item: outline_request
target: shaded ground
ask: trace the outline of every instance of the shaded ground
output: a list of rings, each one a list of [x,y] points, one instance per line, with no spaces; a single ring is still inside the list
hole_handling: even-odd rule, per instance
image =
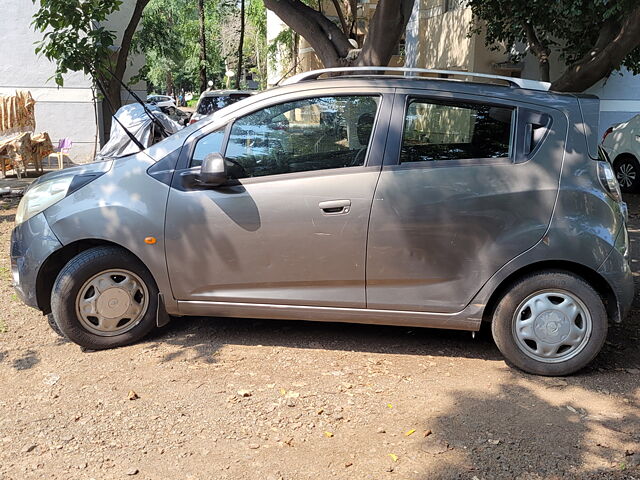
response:
[[[537,378],[508,369],[486,333],[473,340],[469,333],[384,327],[227,319],[178,319],[143,343],[113,351],[86,353],[52,333],[39,313],[20,305],[11,288],[8,256],[4,252],[0,261],[0,479],[105,479],[128,478],[161,479],[309,479],[328,478],[361,479],[640,479],[640,394],[640,302],[623,325],[612,328],[607,345],[594,364],[581,374],[564,379]],[[16,202],[0,199],[0,248],[7,253]],[[640,198],[630,198],[633,258],[640,258]]]

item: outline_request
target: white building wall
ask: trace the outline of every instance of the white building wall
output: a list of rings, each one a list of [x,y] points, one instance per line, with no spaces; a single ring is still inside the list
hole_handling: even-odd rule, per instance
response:
[[[268,55],[267,62],[267,83],[268,87],[274,86],[287,72],[291,67],[286,59],[286,53],[278,50],[274,56]],[[272,11],[267,8],[267,29],[266,36],[267,44],[270,45],[279,34],[287,28],[287,25]]]
[[[35,108],[36,132],[48,132],[55,146],[59,139],[67,137],[74,143],[69,155],[72,162],[81,163],[92,161],[96,151],[100,149],[95,107],[90,78],[78,72],[72,72],[64,76],[64,88],[58,88],[52,78],[55,72],[55,65],[46,59],[35,54],[35,43],[41,39],[41,34],[34,31],[31,25],[33,15],[37,10],[37,6],[29,0],[0,0],[0,94],[11,95],[17,90],[29,90],[37,102]],[[134,0],[125,0],[120,12],[113,15],[109,22],[109,28],[119,33],[120,39],[133,6]],[[128,70],[129,74],[136,74],[144,59],[138,58]],[[135,87],[143,96],[146,92],[143,85],[139,85]],[[125,91],[122,98],[131,101]]]
[[[600,111],[599,134],[601,138],[605,130],[613,124],[623,122],[640,113],[640,75],[636,75],[625,69],[614,73],[607,79],[601,80],[585,92],[600,97]],[[524,68],[522,74],[523,78],[539,79],[537,58],[530,54],[525,57]],[[550,64],[550,75],[552,81],[556,79],[563,73],[565,66],[560,60],[558,54],[554,53],[551,57]]]

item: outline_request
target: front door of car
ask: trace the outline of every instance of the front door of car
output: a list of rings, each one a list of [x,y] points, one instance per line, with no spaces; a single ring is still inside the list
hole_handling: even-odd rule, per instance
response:
[[[541,240],[546,232],[553,212],[565,150],[566,117],[556,110],[530,110],[528,106],[503,99],[460,94],[448,95],[407,90],[398,92],[391,123],[400,128],[390,131],[385,159],[372,206],[368,246],[367,273],[367,304],[369,308],[453,313],[463,310],[488,279],[506,263]]]
[[[176,173],[168,202],[166,230],[167,259],[173,293],[176,299],[186,301],[365,307],[365,257],[367,228],[372,198],[380,170],[393,94],[359,90],[358,94],[321,92],[311,97],[286,99],[246,108],[223,128],[198,136],[190,150],[191,163]],[[222,152],[227,162],[229,180],[227,184],[213,188],[199,186],[193,178],[206,154]]]

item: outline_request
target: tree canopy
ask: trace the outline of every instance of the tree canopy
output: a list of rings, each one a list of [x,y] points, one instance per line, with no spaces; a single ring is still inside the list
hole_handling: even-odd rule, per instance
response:
[[[541,80],[548,81],[552,78],[549,69],[549,56],[556,50],[567,67],[552,84],[552,89],[559,91],[583,91],[623,66],[636,73],[640,73],[640,2],[634,0],[467,0],[474,14],[473,34],[486,28],[487,45],[493,48],[510,48],[519,42],[523,42],[539,61]]]
[[[32,24],[36,30],[43,33],[43,39],[37,43],[36,52],[41,54],[56,64],[54,78],[57,85],[62,86],[64,82],[63,75],[70,71],[81,71],[90,76],[97,74],[107,77],[106,67],[111,66],[112,50],[115,38],[115,34],[99,24],[106,20],[108,16],[119,9],[122,4],[122,0],[106,0],[98,2],[71,2],[67,0],[39,0],[40,7],[34,16]]]
[[[275,43],[286,41],[296,43],[296,35],[304,37],[325,67],[357,65],[387,65],[404,33],[415,0],[380,0],[368,22],[365,36],[360,26],[356,0],[192,0],[136,0],[118,49],[114,48],[115,34],[105,26],[109,16],[122,7],[122,0],[31,0],[41,6],[33,18],[33,26],[44,34],[35,50],[56,63],[55,82],[62,86],[64,74],[69,71],[83,71],[106,89],[109,102],[117,109],[120,105],[120,87],[131,48],[145,55],[146,64],[139,74],[154,89],[173,93],[175,89],[195,90],[205,88],[206,81],[212,80],[216,86],[225,86],[225,72],[230,69],[241,75],[245,71],[259,73],[258,78],[265,81],[267,56],[275,47],[266,43],[266,7],[276,13],[291,29],[277,37]],[[539,61],[541,80],[555,79],[551,88],[560,91],[582,91],[623,66],[640,74],[640,3],[636,0],[463,0],[473,11],[472,33],[486,32],[487,46],[514,51],[514,45],[524,44]],[[567,66],[562,72],[550,72],[549,57],[556,51]]]

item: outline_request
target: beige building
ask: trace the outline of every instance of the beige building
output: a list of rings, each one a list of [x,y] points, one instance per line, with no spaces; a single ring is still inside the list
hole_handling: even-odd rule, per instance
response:
[[[508,58],[504,53],[492,51],[486,48],[484,35],[468,36],[472,16],[471,9],[461,7],[461,0],[416,0],[413,12],[406,29],[406,41],[404,65],[410,67],[502,74],[510,76],[518,73],[519,69],[504,70]]]
[[[468,35],[472,18],[471,8],[464,7],[464,0],[415,0],[414,8],[406,29],[405,38],[398,47],[397,54],[392,59],[389,65],[495,74],[538,80],[538,70],[537,59],[526,51],[524,44],[512,47],[523,54],[523,60],[513,64],[505,50],[493,51],[486,46],[484,35]],[[640,112],[640,77],[624,70],[621,74],[615,73],[605,80],[599,82],[587,91],[600,97],[601,103],[600,134],[612,124],[625,121]],[[293,56],[297,60],[295,66],[279,64],[276,68],[281,76],[322,67],[309,44],[300,38]],[[377,0],[358,0],[357,28],[356,41],[360,48],[366,34],[369,20],[375,11]],[[565,68],[557,54],[552,54],[550,66],[552,80],[559,77]],[[271,20],[266,24],[272,38],[285,26],[273,13],[269,11]],[[332,1],[323,0],[323,12],[339,23]],[[275,84],[270,77],[270,85]]]

